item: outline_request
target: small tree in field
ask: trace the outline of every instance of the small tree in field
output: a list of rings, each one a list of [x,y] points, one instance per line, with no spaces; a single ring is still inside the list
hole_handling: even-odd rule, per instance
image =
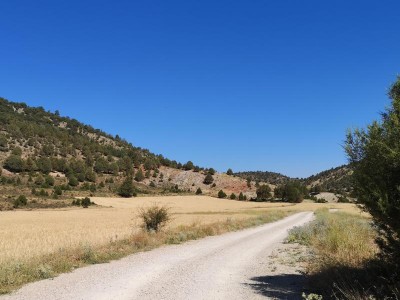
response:
[[[270,199],[271,197],[271,188],[267,185],[262,185],[258,187],[256,193],[257,195],[257,199],[260,200],[264,201]]]
[[[230,198],[231,200],[235,200],[236,199],[236,195],[233,193],[231,193]]]
[[[90,198],[86,197],[81,200],[81,204],[83,208],[87,208],[91,205],[91,201]]]
[[[135,189],[132,182],[132,179],[128,177],[124,181],[121,185],[118,190],[118,194],[122,197],[128,198],[136,195]]]
[[[299,203],[303,201],[303,195],[300,189],[294,184],[288,183],[285,188],[284,193],[284,199],[291,203]]]
[[[196,190],[196,195],[198,195],[202,194],[202,191],[200,187]]]
[[[169,211],[169,208],[165,206],[160,206],[156,204],[154,204],[150,207],[146,208],[142,208],[139,213],[139,215],[141,218],[143,222],[143,228],[147,231],[155,231],[157,232],[161,229],[167,225],[167,224],[171,219]]]
[[[226,174],[231,176],[232,175],[234,174],[231,168],[229,168],[226,173]]]

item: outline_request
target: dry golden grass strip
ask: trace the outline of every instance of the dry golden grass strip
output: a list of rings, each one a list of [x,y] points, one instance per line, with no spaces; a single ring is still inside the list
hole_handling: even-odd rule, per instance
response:
[[[190,225],[182,225],[159,232],[138,232],[121,239],[111,240],[102,245],[83,245],[73,248],[62,248],[50,254],[34,257],[20,261],[16,260],[5,263],[0,263],[0,293],[7,293],[29,282],[52,277],[85,265],[106,262],[140,251],[149,250],[164,244],[178,244],[186,241],[219,234],[230,231],[242,229],[270,222],[276,221],[288,215],[288,213],[281,211],[273,211],[254,217],[238,219],[227,218],[223,221],[208,224],[194,223]]]

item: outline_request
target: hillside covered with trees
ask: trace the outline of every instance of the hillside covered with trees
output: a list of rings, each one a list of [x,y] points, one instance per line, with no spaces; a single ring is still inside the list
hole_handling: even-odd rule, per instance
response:
[[[221,188],[238,194],[241,192],[255,195],[255,187],[246,185],[246,181],[229,175],[218,173],[212,168],[207,169],[197,166],[193,162],[181,163],[133,145],[117,135],[113,136],[71,118],[62,116],[58,111],[50,112],[41,107],[30,107],[24,103],[15,103],[0,97],[0,188],[2,188],[0,209],[5,209],[26,205],[25,201],[17,204],[18,193],[35,200],[27,203],[36,203],[36,206],[47,205],[46,199],[69,199],[77,195],[118,195],[126,197],[150,193],[160,194],[164,193],[194,193],[199,189],[207,194],[216,195]],[[63,205],[61,200],[50,205]]]
[[[327,170],[305,178],[292,178],[279,173],[264,171],[248,171],[235,173],[236,176],[252,181],[259,182],[264,182],[273,185],[283,185],[289,182],[299,182],[308,187],[311,191],[326,192],[330,192],[344,195],[352,193],[353,189],[351,176],[352,172],[348,165],[344,165]]]
[[[291,178],[282,174],[274,172],[264,171],[244,171],[242,172],[238,172],[234,173],[234,175],[245,179],[248,180],[259,182],[266,182],[270,184],[276,185],[285,183],[290,180],[291,180]]]

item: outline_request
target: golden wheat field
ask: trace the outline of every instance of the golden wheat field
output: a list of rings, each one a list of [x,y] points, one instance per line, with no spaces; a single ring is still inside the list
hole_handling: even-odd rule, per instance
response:
[[[117,198],[105,198],[95,197],[91,199],[98,205],[87,209],[77,208],[25,211],[21,210],[0,212],[0,265],[10,261],[24,261],[64,249],[71,249],[83,246],[97,246],[108,243],[113,240],[125,238],[134,232],[140,229],[138,214],[139,209],[156,203],[170,207],[174,219],[169,226],[174,227],[178,225],[188,225],[196,222],[206,224],[224,221],[228,218],[233,219],[242,219],[273,210],[298,211],[306,210],[313,211],[322,207],[334,208],[348,212],[359,214],[358,208],[351,204],[335,204],[331,203],[321,204],[303,202],[298,204],[244,202],[213,198],[205,196],[170,196],[168,197],[140,197],[127,199]]]

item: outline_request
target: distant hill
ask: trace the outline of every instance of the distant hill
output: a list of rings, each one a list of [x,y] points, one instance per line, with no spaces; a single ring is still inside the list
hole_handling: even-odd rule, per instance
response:
[[[309,188],[318,187],[321,191],[328,192],[338,193],[342,194],[351,193],[352,190],[351,171],[348,165],[343,165],[338,167],[334,168],[318,173],[307,178],[292,178],[279,173],[266,171],[254,171],[238,172],[234,174],[236,176],[258,182],[265,182],[274,185],[278,185],[283,184],[289,181],[298,181],[304,184]]]
[[[339,193],[343,194],[347,193],[351,193],[353,189],[352,186],[352,176],[351,178],[352,171],[348,165],[343,165],[338,167],[327,170],[316,174],[304,179],[305,184],[311,187],[319,186],[322,191],[326,191]]]
[[[264,171],[246,171],[242,172],[238,172],[234,173],[234,175],[245,179],[249,179],[252,181],[261,182],[265,182],[273,185],[277,185],[282,184],[290,180],[291,180],[291,178],[282,174],[274,172]]]

